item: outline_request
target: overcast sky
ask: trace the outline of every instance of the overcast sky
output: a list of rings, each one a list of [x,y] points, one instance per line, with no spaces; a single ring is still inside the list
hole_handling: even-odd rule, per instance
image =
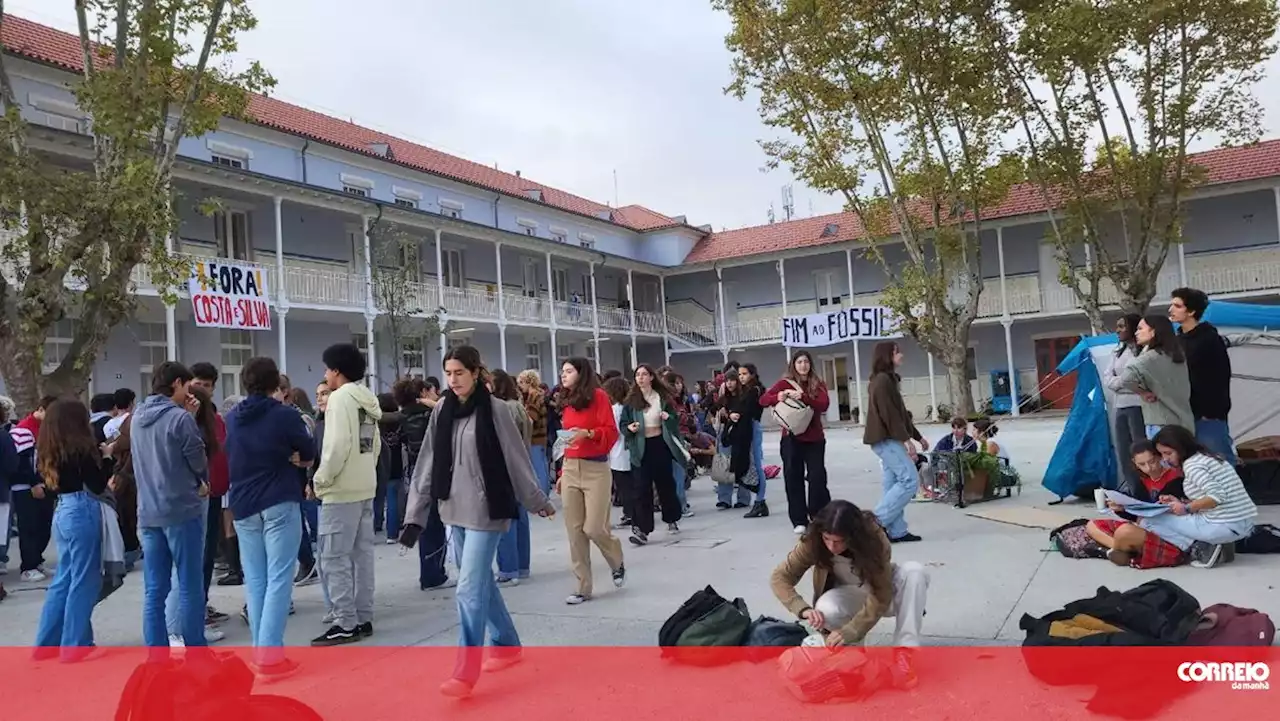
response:
[[[521,170],[526,177],[602,202],[614,202],[614,170],[620,204],[640,204],[669,215],[685,214],[692,224],[711,223],[717,230],[764,223],[771,203],[781,219],[781,188],[791,180],[785,170],[761,173],[765,158],[756,141],[773,134],[759,119],[755,106],[724,95],[731,60],[723,42],[729,21],[712,10],[709,0],[542,0],[536,3],[517,0],[254,0],[259,27],[240,42],[244,55],[261,61],[278,80],[277,97],[507,171]],[[70,31],[76,29],[72,0],[5,0],[8,11]],[[1271,60],[1271,77],[1258,91],[1268,104],[1267,137],[1280,136],[1280,59]],[[839,211],[841,201],[795,184],[794,199],[796,216]]]

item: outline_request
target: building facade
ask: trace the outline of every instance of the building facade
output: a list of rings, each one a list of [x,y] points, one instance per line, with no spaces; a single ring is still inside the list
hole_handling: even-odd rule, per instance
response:
[[[367,351],[374,387],[384,391],[403,374],[438,375],[442,353],[451,345],[475,344],[493,368],[536,368],[553,384],[559,360],[572,355],[590,356],[603,368],[631,369],[638,363],[671,363],[689,379],[709,378],[729,357],[757,364],[766,381],[781,375],[790,350],[782,344],[781,317],[876,303],[890,275],[867,257],[854,217],[840,214],[717,233],[639,206],[612,207],[273,99],[254,97],[250,107],[253,123],[226,120],[213,134],[182,141],[175,173],[175,205],[181,222],[170,249],[191,258],[221,258],[262,271],[272,311],[271,330],[198,328],[185,297],[174,307],[162,303],[144,267],[134,273],[140,308],[132,321],[115,329],[93,370],[92,390],[148,389],[150,368],[167,358],[221,365],[221,394],[236,392],[240,366],[252,355],[273,355],[297,386],[310,390],[323,375],[320,353],[331,343],[351,340]],[[1045,214],[1015,193],[982,234],[984,289],[971,341],[971,379],[978,399],[990,396],[990,371],[1013,370],[1020,392],[1034,392],[1088,326],[1045,243]],[[1178,285],[1196,286],[1217,297],[1273,297],[1280,293],[1280,140],[1200,155],[1210,178],[1188,204],[1184,244],[1171,254],[1160,280],[1157,305]],[[91,121],[76,106],[70,87],[78,67],[78,41],[66,34],[11,16],[3,23],[6,58],[33,147],[75,167],[91,155]],[[410,267],[409,306],[443,321],[443,331],[427,337],[410,330],[392,343],[389,319],[374,297],[373,280],[388,259],[373,249],[368,229],[373,222],[393,224],[413,240],[393,262]],[[812,350],[824,378],[838,395],[829,417],[848,418],[861,406],[871,344],[846,343]],[[940,367],[912,345],[903,385],[917,416],[948,401]],[[45,358],[59,359],[69,343],[75,320],[59,322],[46,342]],[[1050,385],[1045,396],[1070,395],[1065,381]]]

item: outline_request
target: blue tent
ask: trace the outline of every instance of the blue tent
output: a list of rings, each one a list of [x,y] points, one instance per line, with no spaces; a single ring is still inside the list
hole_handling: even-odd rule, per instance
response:
[[[1062,498],[1091,487],[1117,488],[1121,458],[1117,456],[1112,438],[1114,416],[1109,391],[1101,383],[1100,372],[1107,368],[1118,339],[1114,334],[1084,338],[1056,368],[1058,375],[1076,374],[1077,382],[1072,408],[1044,476],[1043,486]],[[1213,301],[1206,312],[1204,320],[1215,325],[1229,341],[1233,370],[1231,415],[1229,422],[1236,442],[1264,435],[1280,435],[1280,361],[1280,338],[1267,333],[1280,331],[1280,306],[1222,301]]]

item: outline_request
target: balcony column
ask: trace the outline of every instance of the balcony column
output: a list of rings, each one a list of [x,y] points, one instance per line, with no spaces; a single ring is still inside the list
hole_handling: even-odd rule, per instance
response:
[[[376,354],[375,323],[377,316],[377,308],[374,302],[372,270],[373,261],[371,251],[371,240],[372,224],[374,220],[371,216],[365,215],[361,218],[363,226],[363,243],[365,262],[366,310],[365,308],[366,332],[368,343],[368,368],[366,372],[366,382],[369,388],[376,392],[378,370]]]
[[[717,266],[715,269],[717,276],[717,285],[719,320],[719,338],[723,361],[727,364],[729,352],[725,311],[725,301],[722,274],[722,268]]]
[[[594,260],[589,264],[590,274],[590,283],[592,314],[593,330],[594,362],[596,371],[601,373],[600,338],[600,329],[598,307],[597,289],[595,269],[596,264]]]
[[[1011,413],[1014,418],[1020,416],[1017,370],[1014,365],[1011,332],[1012,321],[1008,304],[1006,284],[1005,259],[1003,251],[1003,228],[998,226],[996,230],[997,248],[999,266],[1002,312],[1001,320],[1006,348],[1006,359],[1010,382],[1011,406]]]
[[[636,327],[635,302],[635,298],[633,288],[633,271],[628,268],[627,275],[627,298],[629,310],[629,318],[631,345],[630,354],[630,365],[633,369],[638,366],[638,356]]]
[[[554,303],[554,280],[551,251],[547,251],[546,256],[547,295],[550,323],[550,340],[551,344],[550,355],[554,366],[553,378],[558,380],[559,368],[565,359],[558,357],[557,320]],[[549,384],[554,387],[555,383]]]
[[[445,276],[443,263],[442,240],[442,231],[438,228],[433,230],[436,271],[437,300],[438,304],[437,312],[445,310]],[[438,323],[439,329],[438,338],[439,350],[442,364],[448,349],[446,323]]]
[[[283,373],[287,373],[287,317],[290,307],[286,289],[285,272],[285,265],[283,252],[282,213],[282,204],[283,200],[281,196],[274,196],[275,245],[276,265],[276,307],[279,324],[278,333],[278,362],[279,370]]]
[[[1183,287],[1187,287],[1187,273],[1185,253],[1185,243],[1179,242],[1177,247],[1179,270],[1179,285]]]
[[[177,361],[176,304],[165,303],[164,307],[165,313],[166,341],[166,357],[168,361]],[[175,228],[172,234],[166,237],[165,243],[166,247],[166,253],[172,257],[178,244],[177,239],[178,228]],[[144,388],[144,393],[149,390]],[[25,214],[25,203],[24,205],[24,216]]]
[[[929,421],[936,421],[938,417],[936,389],[934,361],[934,357],[931,353],[927,353],[928,365],[930,399],[931,413],[929,417]]]
[[[860,357],[859,340],[855,337],[853,341],[853,356],[855,379],[854,384],[859,412],[857,416],[859,424],[864,423],[865,404],[864,406],[862,375]],[[852,249],[848,247],[845,251],[848,285],[848,291],[850,299],[850,307],[854,307],[854,277],[853,272]]]
[[[784,319],[787,315],[787,295],[785,269],[785,259],[778,259],[776,266],[780,281],[781,303],[781,312]],[[791,351],[789,345],[784,337],[784,367],[789,367]]]
[[[660,291],[660,307],[662,318],[662,325],[665,365],[671,365],[671,353],[669,335],[668,321],[666,309],[665,288],[665,276],[659,275]]]
[[[505,311],[503,281],[502,258],[501,250],[502,242],[495,242],[495,254],[496,266],[499,327],[500,363],[500,368],[507,369],[507,348],[506,329],[507,325]]]

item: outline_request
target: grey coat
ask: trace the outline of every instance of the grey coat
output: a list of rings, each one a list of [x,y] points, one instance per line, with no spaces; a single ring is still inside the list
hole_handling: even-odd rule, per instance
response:
[[[1105,384],[1113,390],[1150,391],[1157,399],[1153,401],[1142,400],[1144,423],[1153,426],[1178,425],[1194,431],[1194,417],[1190,403],[1191,386],[1186,363],[1175,363],[1166,353],[1145,349],[1126,365],[1121,375],[1108,378]]]
[[[455,420],[453,429],[454,473],[449,498],[438,502],[439,515],[443,524],[477,531],[506,532],[510,520],[490,518],[476,441],[475,414]],[[516,499],[522,507],[532,513],[555,510],[546,496],[539,488],[526,444],[516,423],[516,419],[505,401],[493,398],[493,418],[499,442]],[[425,529],[432,498],[432,471],[434,452],[433,444],[439,413],[432,413],[414,471],[410,488],[405,522]]]

